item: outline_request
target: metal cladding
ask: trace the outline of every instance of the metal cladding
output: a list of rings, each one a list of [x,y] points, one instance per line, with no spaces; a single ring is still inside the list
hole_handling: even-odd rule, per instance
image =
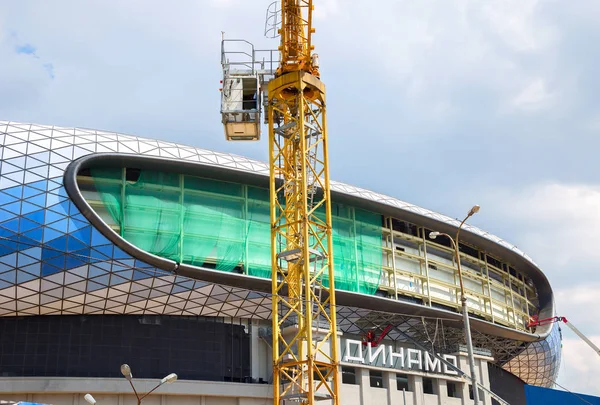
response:
[[[266,164],[242,157],[161,141],[102,131],[0,121],[0,316],[91,314],[159,314],[270,319],[271,309],[269,294],[173,275],[123,251],[96,229],[71,200],[64,186],[63,178],[68,167],[78,158],[103,153],[153,157],[221,170],[233,170],[245,175],[268,177],[269,170]],[[549,386],[556,377],[560,360],[560,343],[556,326],[546,339],[524,346],[524,350],[506,364],[505,368],[530,383]],[[372,202],[450,227],[460,225],[456,220],[390,197],[341,183],[332,182],[332,191],[359,200]],[[509,243],[475,227],[465,226],[465,234],[479,237],[512,253],[539,270],[529,257]],[[341,323],[348,322],[351,316],[339,316]]]

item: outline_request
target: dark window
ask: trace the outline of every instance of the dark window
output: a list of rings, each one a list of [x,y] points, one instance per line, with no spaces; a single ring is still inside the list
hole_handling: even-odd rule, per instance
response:
[[[372,370],[371,369],[369,373],[370,375],[370,385],[371,387],[384,388],[383,373],[380,371]]]
[[[426,394],[435,394],[434,383],[433,379],[429,378],[423,378],[423,392]]]
[[[459,398],[460,398],[460,393],[458,387],[458,383],[448,381],[447,384],[447,393],[448,397]]]
[[[356,381],[355,368],[351,367],[342,367],[342,383],[347,384],[356,384]]]
[[[473,386],[471,385],[469,385],[469,397],[472,401],[474,399],[473,396]],[[482,401],[484,397],[483,392],[480,388],[478,392],[479,394],[479,400]]]
[[[408,380],[408,376],[404,374],[396,374],[396,378],[397,390],[403,391],[402,390],[410,391],[409,386]]]

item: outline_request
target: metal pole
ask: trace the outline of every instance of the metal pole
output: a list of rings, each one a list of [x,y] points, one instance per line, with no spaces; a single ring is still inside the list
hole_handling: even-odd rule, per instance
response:
[[[404,405],[407,405],[406,398],[406,392],[404,387],[403,390],[403,399]]]
[[[461,223],[457,231],[455,241],[450,238],[453,243],[455,251],[458,272],[460,284],[461,294],[462,313],[463,317],[469,364],[472,381],[474,405],[479,405],[479,391],[477,383],[477,377],[474,358],[470,325],[467,306],[467,297],[466,299],[462,276],[460,255],[459,248],[459,240],[458,238],[461,227],[465,222],[473,213],[473,208]]]

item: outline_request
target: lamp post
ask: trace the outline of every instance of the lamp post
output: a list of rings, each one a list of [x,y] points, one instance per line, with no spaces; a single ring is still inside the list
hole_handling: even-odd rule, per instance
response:
[[[137,399],[137,404],[141,405],[142,400],[147,396],[164,384],[171,384],[177,380],[177,376],[174,372],[161,379],[159,383],[151,390],[145,394],[140,397],[135,388],[133,384],[132,379],[133,378],[130,366],[126,364],[121,364],[120,370],[123,376],[127,379],[131,386]],[[86,394],[84,397],[85,401],[91,405],[95,405],[96,401],[91,394]]]
[[[434,240],[437,236],[443,235],[449,238],[455,251],[455,254],[460,285],[462,313],[464,325],[469,363],[472,381],[474,405],[479,405],[479,391],[477,385],[477,381],[471,333],[467,307],[467,300],[465,293],[462,275],[461,266],[459,247],[459,234],[462,227],[467,219],[479,211],[480,207],[479,205],[474,205],[458,227],[455,238],[445,233],[435,232],[430,232],[429,237]]]

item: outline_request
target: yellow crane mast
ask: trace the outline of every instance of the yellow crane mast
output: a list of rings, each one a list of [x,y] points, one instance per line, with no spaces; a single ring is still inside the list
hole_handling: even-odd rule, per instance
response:
[[[278,405],[289,403],[313,404],[317,401],[339,405],[338,341],[337,337],[329,170],[325,87],[320,80],[317,55],[313,54],[312,33],[313,0],[279,0],[269,6],[267,21],[278,21],[267,31],[280,34],[279,62],[276,68],[272,65],[274,51],[259,51],[248,41],[222,39],[221,61],[223,68],[221,111],[226,139],[232,141],[255,141],[260,139],[261,113],[264,107],[269,128],[272,280],[272,334],[274,403]],[[236,49],[227,51],[226,45]],[[266,102],[261,102],[266,94]]]
[[[319,79],[318,60],[311,44],[313,0],[281,0],[280,52],[281,60],[274,79],[268,82],[268,112],[270,159],[270,189],[272,236],[272,309],[274,403],[279,405],[284,398],[311,405],[320,400],[330,400],[334,405],[339,405],[338,347],[336,321],[328,150],[325,87]]]

